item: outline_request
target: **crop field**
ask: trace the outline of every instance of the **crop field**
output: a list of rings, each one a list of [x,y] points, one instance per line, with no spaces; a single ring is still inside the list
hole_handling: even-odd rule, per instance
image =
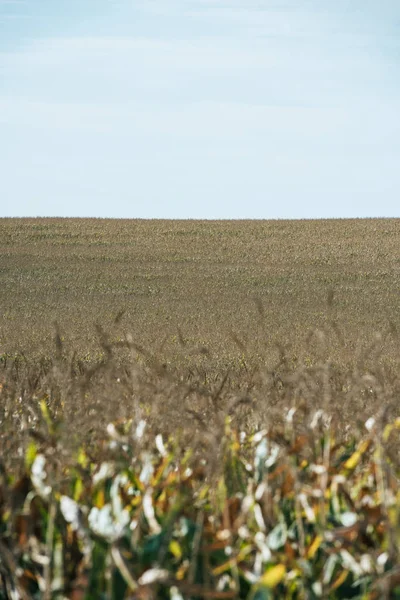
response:
[[[63,337],[71,348],[85,354],[97,348],[96,322],[117,336],[122,331],[131,333],[137,343],[155,351],[162,347],[171,360],[174,353],[181,358],[179,332],[190,344],[207,346],[212,354],[212,366],[223,368],[239,355],[233,335],[242,340],[253,355],[261,354],[264,359],[276,343],[290,343],[297,352],[304,349],[305,339],[311,330],[325,328],[333,320],[340,322],[344,337],[349,345],[399,322],[400,246],[400,220],[270,221],[164,221],[73,219],[1,219],[0,225],[0,352],[44,353],[54,337],[54,321],[58,323]],[[118,329],[113,322],[120,311],[125,311]],[[335,302],[329,311],[327,298],[332,290]],[[344,357],[341,347],[336,359]]]
[[[0,600],[170,599],[360,599],[400,598],[400,337],[400,220],[252,221],[165,221],[164,220],[36,219],[0,219]]]

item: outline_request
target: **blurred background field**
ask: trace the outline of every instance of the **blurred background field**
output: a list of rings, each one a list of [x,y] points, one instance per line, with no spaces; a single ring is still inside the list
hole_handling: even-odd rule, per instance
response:
[[[357,344],[370,341],[375,332],[385,332],[399,323],[400,287],[400,221],[395,219],[290,221],[189,221],[73,219],[0,219],[0,354],[21,352],[31,356],[46,354],[54,336],[54,321],[58,323],[63,341],[83,356],[95,355],[98,350],[98,338],[94,322],[113,332],[115,341],[125,332],[130,332],[135,342],[158,354],[168,363],[194,363],[188,350],[182,351],[182,338],[192,349],[203,345],[208,348],[207,368],[216,371],[237,364],[243,354],[237,343],[238,338],[245,345],[247,353],[264,361],[273,356],[276,342],[290,344],[294,358],[303,353],[310,330],[325,328],[333,322],[340,323],[341,342],[333,335],[330,340],[331,359],[346,361],[346,347],[352,354]],[[385,340],[385,354],[396,361],[396,350],[391,341]],[[123,315],[116,327],[115,318],[122,310]],[[333,302],[327,302],[333,292]]]

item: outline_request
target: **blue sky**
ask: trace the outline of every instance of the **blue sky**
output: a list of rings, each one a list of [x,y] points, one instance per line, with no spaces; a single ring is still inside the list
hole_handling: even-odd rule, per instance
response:
[[[0,0],[0,216],[84,216],[142,218],[298,218],[400,216],[400,0],[49,0]]]

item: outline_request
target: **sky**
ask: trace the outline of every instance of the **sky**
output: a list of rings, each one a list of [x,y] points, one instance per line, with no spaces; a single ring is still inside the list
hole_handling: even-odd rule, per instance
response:
[[[354,217],[400,217],[400,0],[0,0],[0,216],[73,216],[77,217],[247,219]]]

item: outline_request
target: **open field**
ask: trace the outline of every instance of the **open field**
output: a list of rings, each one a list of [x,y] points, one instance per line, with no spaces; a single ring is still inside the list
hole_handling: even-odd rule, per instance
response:
[[[54,336],[54,321],[58,322],[62,335],[71,347],[83,353],[95,351],[98,337],[94,327],[95,321],[118,335],[129,330],[137,343],[159,353],[161,344],[168,361],[175,355],[182,359],[178,330],[192,346],[205,345],[212,352],[211,361],[214,368],[229,366],[241,353],[232,337],[233,333],[245,343],[252,355],[268,356],[276,341],[292,344],[294,355],[304,349],[305,338],[312,328],[324,328],[333,320],[339,320],[347,346],[370,337],[376,331],[386,331],[389,323],[399,324],[400,288],[400,220],[279,221],[163,221],[72,219],[1,219],[0,227],[0,352],[42,353]],[[331,349],[337,360],[345,357],[332,338]],[[126,311],[118,328],[113,321],[120,310]],[[327,299],[330,290],[334,291],[334,305],[329,311]],[[255,299],[263,304],[261,320]]]
[[[58,219],[2,219],[0,231],[0,600],[168,599],[173,600],[224,598],[253,600],[321,598],[371,600],[400,597],[400,508],[399,329],[400,220],[273,222],[118,221]]]

